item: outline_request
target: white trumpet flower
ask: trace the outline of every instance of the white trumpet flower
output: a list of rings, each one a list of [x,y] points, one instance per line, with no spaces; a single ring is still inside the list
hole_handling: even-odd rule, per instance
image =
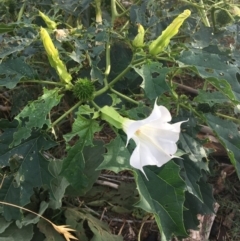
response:
[[[150,116],[144,120],[136,121],[125,118],[122,124],[124,132],[126,133],[128,138],[127,144],[131,138],[135,141],[136,147],[131,156],[130,161],[130,165],[137,169],[141,170],[144,174],[146,176],[144,172],[143,167],[147,165],[155,165],[160,167],[167,162],[177,156],[174,156],[177,150],[176,142],[178,141],[180,133],[180,126],[184,121],[173,124],[168,123],[172,118],[170,113],[167,108],[163,106],[158,106],[155,102],[154,108]]]
[[[178,156],[173,156],[177,151],[177,147],[176,143],[179,139],[180,131],[181,131],[180,126],[184,121],[173,124],[168,123],[172,120],[171,115],[167,108],[163,106],[158,106],[155,101],[154,108],[150,116],[145,119],[137,121],[131,120],[127,118],[122,117],[113,107],[106,106],[101,109],[101,119],[108,121],[112,125],[119,129],[123,129],[127,136],[127,145],[130,139],[135,140],[136,146],[130,158],[130,165],[135,168],[141,170],[144,174],[146,176],[144,172],[143,167],[149,165],[155,165],[160,167],[173,158]]]

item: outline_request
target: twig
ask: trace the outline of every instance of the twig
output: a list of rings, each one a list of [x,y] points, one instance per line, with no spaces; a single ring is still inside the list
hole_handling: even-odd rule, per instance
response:
[[[100,175],[99,178],[109,181],[114,182],[120,184],[121,184],[121,181],[115,180],[111,178],[104,177],[103,175]]]
[[[198,95],[198,90],[195,89],[191,87],[181,84],[180,84],[176,82],[172,82],[177,85],[177,87],[187,91],[193,94]]]
[[[125,225],[126,221],[124,221],[123,224],[120,229],[118,233],[118,235],[121,235],[123,229]]]
[[[117,184],[112,183],[107,181],[99,180],[98,179],[95,183],[102,185],[111,187],[115,189],[118,189],[119,185]]]
[[[125,176],[121,176],[106,174],[101,174],[100,177],[106,177],[119,179],[123,179],[134,180],[134,177]]]

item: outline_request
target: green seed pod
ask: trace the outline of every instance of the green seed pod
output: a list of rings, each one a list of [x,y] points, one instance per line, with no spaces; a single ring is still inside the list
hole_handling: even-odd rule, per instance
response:
[[[138,28],[138,33],[132,42],[132,45],[137,48],[140,48],[144,46],[144,39],[145,31],[142,25],[141,24],[137,24]]]
[[[85,101],[92,100],[94,95],[95,89],[94,85],[90,80],[86,78],[82,79],[78,79],[73,88],[73,93],[75,97],[83,101]]]
[[[229,12],[228,10],[224,9],[220,9],[216,11],[215,10],[214,16],[216,24],[218,24],[220,26],[225,26],[234,22],[234,18],[232,16]]]

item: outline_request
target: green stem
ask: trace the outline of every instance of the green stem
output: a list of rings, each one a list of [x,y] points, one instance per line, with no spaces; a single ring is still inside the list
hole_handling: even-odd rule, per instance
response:
[[[119,31],[119,33],[122,33],[124,29],[128,27],[130,22],[128,21],[130,20],[126,21],[126,22],[123,26]]]
[[[102,109],[93,101],[89,102],[98,110]]]
[[[122,98],[134,104],[138,105],[140,103],[123,94],[111,88],[110,87],[110,91],[111,91]]]
[[[67,111],[55,121],[50,125],[52,126],[48,128],[48,130],[52,128],[56,125],[61,121],[69,114],[75,109],[83,102],[81,101],[80,101],[77,103]]]
[[[240,124],[240,120],[236,118],[226,115],[219,113],[215,113],[216,115],[222,117],[226,119],[231,120],[239,124]]]
[[[116,0],[116,5],[120,8],[122,12],[125,12],[126,10],[124,6]]]
[[[106,92],[109,88],[110,87],[107,86],[103,87],[103,88],[99,90],[94,93],[94,98]]]
[[[112,13],[111,22],[112,27],[114,24],[114,20],[115,22],[116,17],[120,16],[119,15],[117,11],[116,4],[116,0],[111,0],[111,15]]]
[[[105,73],[104,81],[104,85],[107,86],[108,86],[108,83],[107,78],[110,73],[111,67],[110,54],[110,50],[111,44],[110,46],[109,40],[106,44],[106,67],[105,71],[104,75]]]
[[[128,73],[131,69],[132,68],[130,64],[129,66],[128,66],[114,79],[110,82],[108,86],[111,87],[117,82],[125,75],[127,74],[125,73]]]
[[[193,109],[191,105],[187,105],[180,103],[179,105],[184,108],[190,111],[191,111],[202,120],[204,121],[201,115],[202,114],[199,114],[194,108]]]
[[[105,83],[105,86],[101,89],[95,92],[94,94],[94,98],[104,93],[120,80],[128,71],[130,71],[133,65],[135,66],[143,63],[146,61],[144,56],[144,58],[141,58],[137,60],[131,62],[118,76],[109,83]]]
[[[203,87],[203,90],[206,91],[207,89],[208,83],[209,82],[205,79]]]
[[[102,23],[102,17],[101,4],[101,0],[95,0],[95,7],[96,19],[96,23],[101,25]]]
[[[203,22],[206,27],[210,27],[210,25],[206,12],[204,4],[202,0],[200,0],[199,4],[201,8],[198,8],[198,10],[200,14],[201,18]]]
[[[26,6],[26,2],[25,0],[18,14],[17,21],[18,23],[21,19]]]
[[[20,83],[32,83],[47,84],[54,85],[63,87],[66,85],[64,83],[56,82],[49,81],[39,80],[22,80],[24,81],[20,81]]]

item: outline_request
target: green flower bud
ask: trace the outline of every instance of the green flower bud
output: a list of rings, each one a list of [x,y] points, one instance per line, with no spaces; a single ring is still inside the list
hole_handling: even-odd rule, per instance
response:
[[[73,93],[75,97],[83,101],[85,101],[92,100],[94,95],[95,89],[94,85],[91,81],[86,78],[82,79],[78,79],[73,88]]]
[[[53,21],[46,15],[40,11],[39,10],[39,14],[42,18],[46,24],[49,29],[55,30],[57,26],[57,24]]]
[[[178,32],[185,19],[189,17],[191,13],[191,11],[189,10],[185,10],[185,11],[175,18],[171,24],[164,30],[160,36],[149,45],[149,51],[151,55],[156,55],[163,51],[165,47],[167,47],[169,43],[171,38],[175,36]]]
[[[59,56],[58,50],[55,47],[46,29],[45,29],[41,27],[40,30],[40,36],[47,54],[50,64],[56,71],[62,82],[66,84],[66,88],[69,89],[70,89],[72,85],[71,80],[72,80],[72,76],[69,74],[65,65],[62,61]]]
[[[137,48],[140,48],[144,46],[144,39],[145,31],[142,25],[141,24],[137,24],[138,28],[138,33],[132,42],[132,45]]]

